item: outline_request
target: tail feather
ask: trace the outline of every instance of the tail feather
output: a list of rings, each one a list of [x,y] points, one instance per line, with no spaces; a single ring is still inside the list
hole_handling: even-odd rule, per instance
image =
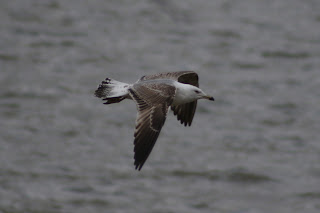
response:
[[[121,82],[108,78],[106,78],[98,87],[95,92],[95,96],[99,98],[103,98],[104,101],[107,101],[103,104],[110,104],[119,102],[123,100],[128,96],[128,92],[129,84],[128,84]]]

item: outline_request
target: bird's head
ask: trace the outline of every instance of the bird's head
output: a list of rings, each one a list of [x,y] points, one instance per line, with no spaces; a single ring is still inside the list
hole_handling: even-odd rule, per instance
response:
[[[200,88],[194,87],[192,91],[193,95],[198,99],[207,99],[213,101],[214,101],[214,98],[212,96],[208,95],[201,90]]]

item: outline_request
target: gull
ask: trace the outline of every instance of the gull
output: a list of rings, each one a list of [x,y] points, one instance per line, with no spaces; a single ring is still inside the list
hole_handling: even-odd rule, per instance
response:
[[[195,71],[180,71],[176,72],[167,72],[143,76],[138,81],[133,84],[129,84],[117,81],[107,77],[98,87],[94,93],[97,98],[102,98],[106,105],[120,102],[125,99],[131,99],[136,103],[138,112],[136,119],[134,137],[134,161],[135,169],[141,170],[152,150],[166,119],[169,107],[177,118],[184,126],[191,125],[196,109],[198,99],[206,99],[214,101],[213,97],[206,94],[199,88],[198,75]]]

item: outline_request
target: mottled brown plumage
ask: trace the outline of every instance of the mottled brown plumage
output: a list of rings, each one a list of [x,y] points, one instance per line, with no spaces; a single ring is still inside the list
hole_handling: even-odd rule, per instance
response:
[[[127,98],[135,101],[138,111],[136,121],[136,127],[134,135],[134,164],[136,169],[141,170],[144,164],[151,152],[158,137],[162,127],[164,125],[169,107],[171,108],[179,121],[186,126],[191,125],[196,108],[198,99],[203,98],[213,100],[213,97],[206,95],[203,91],[199,89],[198,76],[194,71],[181,71],[179,72],[170,72],[144,76],[137,81],[136,83],[131,85],[116,81],[108,78],[100,84],[95,93],[96,96],[106,101],[105,104],[117,103]]]

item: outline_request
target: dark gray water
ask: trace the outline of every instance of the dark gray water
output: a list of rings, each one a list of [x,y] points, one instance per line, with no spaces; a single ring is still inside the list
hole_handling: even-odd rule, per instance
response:
[[[47,0],[1,0],[0,8],[0,213],[67,213],[110,212],[119,213],[136,212],[181,213],[204,212],[241,213],[298,212],[311,213],[320,211],[320,3],[316,0],[244,0],[240,1],[222,0],[175,1],[163,0],[118,1],[100,0]],[[171,112],[155,147],[141,172],[135,171],[133,165],[133,136],[136,108],[134,102],[124,101],[120,104],[106,106],[93,96],[93,91],[106,76],[131,84],[144,74],[180,70],[196,70],[199,74],[201,88],[215,97],[216,102],[200,101],[193,125],[187,128],[180,125]]]

